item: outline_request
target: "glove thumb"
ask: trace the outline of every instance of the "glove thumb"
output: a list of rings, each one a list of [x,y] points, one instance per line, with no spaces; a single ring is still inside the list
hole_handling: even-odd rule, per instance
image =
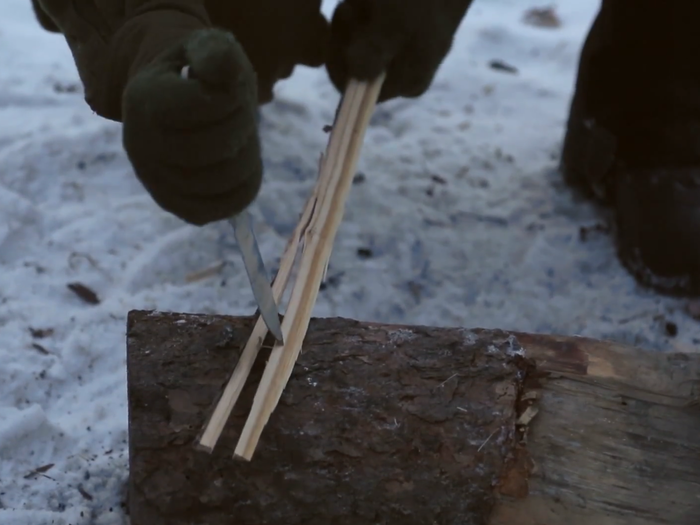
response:
[[[242,82],[249,82],[250,78],[255,78],[253,67],[246,53],[240,44],[231,33],[216,29],[207,29],[194,32],[185,44],[185,57],[187,63],[190,67],[189,76],[198,80],[207,86],[218,90],[229,91]]]

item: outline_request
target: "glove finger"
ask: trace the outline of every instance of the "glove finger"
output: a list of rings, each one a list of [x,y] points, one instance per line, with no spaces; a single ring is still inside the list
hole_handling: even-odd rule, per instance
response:
[[[383,72],[389,72],[393,62],[401,51],[405,38],[401,33],[389,30],[378,30],[376,26],[371,26],[358,33],[345,49],[344,56],[347,70],[349,77],[362,81],[370,81],[375,79]]]
[[[206,139],[216,140],[220,146],[213,151],[199,151],[184,139],[182,147],[159,135],[153,135],[133,133],[131,129],[124,129],[123,138],[125,150],[139,178],[153,180],[155,184],[161,183],[170,185],[179,192],[186,192],[202,195],[210,195],[230,190],[248,178],[258,178],[262,176],[261,147],[256,132],[237,137],[229,132],[224,132],[225,138],[215,136],[217,132],[199,134],[195,146],[201,146]],[[226,148],[226,137],[232,137],[236,144],[230,148]],[[184,151],[178,153],[178,147]],[[177,153],[178,158],[172,158]]]
[[[237,138],[237,148],[229,151],[221,150],[216,151],[214,156],[204,157],[206,161],[194,159],[185,159],[191,162],[176,162],[164,156],[161,165],[173,174],[173,183],[179,185],[183,191],[187,190],[199,195],[209,195],[227,191],[235,187],[241,181],[261,176],[262,171],[261,150],[258,138],[253,133],[243,137]]]
[[[200,30],[190,36],[184,45],[175,47],[137,75],[128,83],[123,96],[123,114],[147,116],[149,120],[159,126],[180,129],[204,126],[208,123],[220,120],[225,114],[240,106],[257,107],[257,93],[256,76],[244,51],[230,33],[218,30]],[[188,78],[182,78],[183,66],[189,66]]]
[[[163,128],[158,135],[158,139],[153,141],[153,155],[161,159],[170,166],[188,169],[196,169],[203,165],[215,163],[235,157],[242,148],[249,147],[251,141],[258,141],[256,114],[248,108],[240,108],[216,122],[208,123],[207,127],[202,127],[195,130],[189,129],[185,130],[169,128]]]
[[[259,143],[251,141],[237,153],[235,157],[198,167],[196,171],[177,167],[169,167],[167,171],[170,175],[170,184],[174,191],[185,195],[210,198],[218,195],[235,191],[248,185],[255,181],[262,179],[263,167]]]
[[[386,78],[379,95],[378,103],[398,97],[415,98],[423,95],[429,88],[438,67],[431,53],[430,46],[417,40],[412,40],[407,43],[405,48],[392,60],[387,70]]]
[[[143,71],[134,77],[128,84],[123,97],[123,112],[128,118],[141,120],[143,125],[150,127],[155,126],[160,129],[194,130],[229,117],[232,113],[241,108],[257,106],[257,88],[253,85],[246,83],[239,86],[239,90],[235,94],[208,89],[197,80],[182,79],[180,74],[172,71],[165,65],[159,65]]]
[[[331,27],[332,37],[329,64],[329,76],[336,87],[344,87],[349,78],[365,81],[373,80],[383,72],[388,70],[392,62],[400,52],[408,37],[407,31],[396,21],[390,19],[379,10],[374,2],[358,0],[351,3],[346,0],[335,12]]]
[[[331,32],[326,67],[330,80],[340,92],[344,92],[348,79],[348,70],[345,55],[345,50],[352,40],[354,31],[364,22],[368,11],[362,2],[354,2],[346,0],[337,6],[332,16],[330,30]]]
[[[334,50],[335,54],[335,67],[328,67],[329,76],[337,89],[343,93],[349,77],[361,81],[371,81],[378,77],[382,72],[386,72],[386,77],[378,101],[381,102],[401,95],[405,89],[406,75],[414,75],[412,66],[407,69],[403,65],[402,55],[407,56],[404,52],[400,54],[403,43],[403,38],[397,34],[382,35],[369,30],[360,32],[351,43],[344,48]]]
[[[346,43],[352,39],[354,32],[358,29],[367,25],[371,21],[372,7],[372,3],[365,0],[345,0],[336,7],[331,20],[331,30],[333,38],[341,42]]]
[[[205,198],[170,196],[172,207],[169,211],[185,221],[198,226],[203,226],[209,223],[226,219],[243,211],[254,201],[260,190],[260,181],[250,181],[246,184],[228,193],[209,198]]]
[[[344,92],[348,80],[347,69],[343,55],[343,47],[336,41],[332,39],[332,43],[329,45],[327,61],[326,62],[326,70],[329,78],[336,89],[340,92]]]
[[[174,214],[183,220],[192,224],[201,225],[227,218],[243,210],[251,204],[259,192],[262,182],[262,165],[259,155],[246,150],[245,158],[237,159],[243,163],[257,168],[250,170],[248,177],[235,176],[227,179],[221,175],[227,173],[234,176],[238,163],[224,163],[206,168],[196,174],[196,178],[207,181],[218,180],[228,180],[228,190],[219,193],[199,192],[197,187],[182,183],[183,180],[193,181],[193,173],[175,172],[157,164],[148,167],[145,171],[148,175],[144,178],[141,171],[135,172],[144,186],[154,200],[161,208]]]

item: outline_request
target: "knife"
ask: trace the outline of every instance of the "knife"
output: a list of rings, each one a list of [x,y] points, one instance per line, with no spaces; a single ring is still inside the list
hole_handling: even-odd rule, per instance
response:
[[[278,308],[273,295],[271,286],[261,253],[252,226],[252,222],[249,214],[246,210],[230,218],[229,223],[233,226],[235,236],[240,249],[250,284],[261,315],[267,327],[280,344],[284,343]]]

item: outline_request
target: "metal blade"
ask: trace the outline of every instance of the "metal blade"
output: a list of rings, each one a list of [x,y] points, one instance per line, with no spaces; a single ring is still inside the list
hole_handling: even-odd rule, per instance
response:
[[[273,295],[271,286],[268,276],[252,226],[250,215],[244,211],[228,220],[234,229],[234,233],[240,249],[248,277],[261,315],[269,330],[279,342],[283,344],[283,335],[279,317],[278,308]]]

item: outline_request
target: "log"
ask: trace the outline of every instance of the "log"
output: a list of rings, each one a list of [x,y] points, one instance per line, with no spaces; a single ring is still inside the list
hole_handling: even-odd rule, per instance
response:
[[[489,330],[380,325],[343,319],[312,319],[302,353],[279,403],[262,434],[255,457],[248,464],[231,457],[247,415],[267,355],[262,354],[212,455],[193,447],[254,324],[251,318],[131,311],[128,318],[127,345],[130,458],[129,503],[131,525],[296,525],[624,525],[697,525],[700,514],[700,354],[654,353],[591,339]]]

